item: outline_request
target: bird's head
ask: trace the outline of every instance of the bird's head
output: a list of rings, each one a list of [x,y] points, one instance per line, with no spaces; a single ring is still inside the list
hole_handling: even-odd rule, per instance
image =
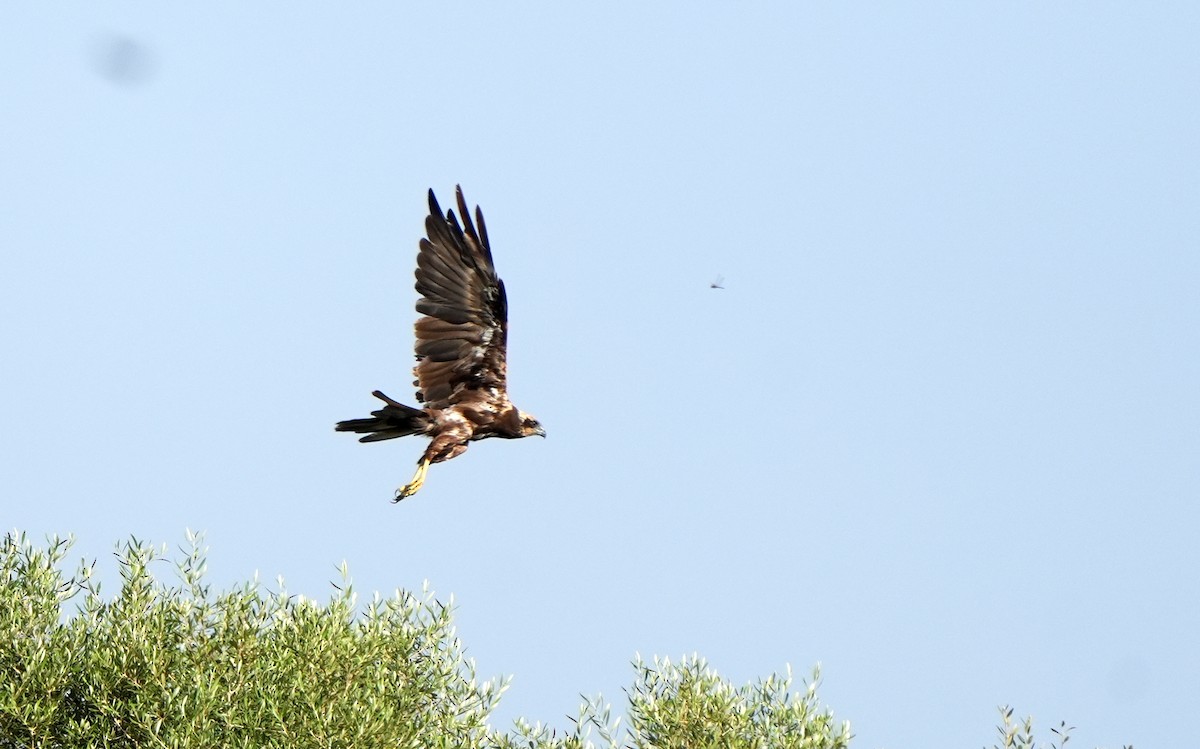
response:
[[[521,437],[536,436],[540,436],[545,438],[546,434],[545,430],[537,419],[531,415],[520,411],[521,422],[520,423]]]

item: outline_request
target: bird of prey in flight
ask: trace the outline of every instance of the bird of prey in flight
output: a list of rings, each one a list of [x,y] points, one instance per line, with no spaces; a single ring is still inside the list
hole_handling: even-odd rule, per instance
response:
[[[420,434],[431,439],[410,482],[396,490],[394,503],[414,494],[422,487],[429,466],[461,455],[472,441],[495,437],[513,439],[536,435],[546,437],[539,420],[515,407],[509,400],[506,388],[507,303],[504,284],[495,271],[483,215],[477,206],[473,223],[460,186],[455,188],[461,226],[453,210],[443,213],[431,189],[428,194],[429,214],[425,221],[426,237],[420,240],[416,271],[417,311],[422,315],[415,324],[415,383],[418,408],[399,403],[378,390],[372,394],[386,404],[367,418],[340,421],[335,430],[365,434],[359,442],[372,442]]]

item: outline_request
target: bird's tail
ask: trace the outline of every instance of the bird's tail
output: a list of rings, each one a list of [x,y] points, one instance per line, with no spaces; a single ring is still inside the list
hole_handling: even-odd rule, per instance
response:
[[[386,403],[384,407],[372,413],[372,418],[355,419],[338,422],[334,428],[338,431],[366,434],[358,440],[365,443],[384,440],[422,433],[430,423],[429,418],[424,411],[396,402],[380,391],[374,391],[373,395]]]

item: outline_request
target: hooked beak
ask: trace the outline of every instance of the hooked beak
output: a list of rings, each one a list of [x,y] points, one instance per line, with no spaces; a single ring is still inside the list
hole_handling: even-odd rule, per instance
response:
[[[547,436],[544,428],[539,425],[535,430],[535,434],[543,438]]]

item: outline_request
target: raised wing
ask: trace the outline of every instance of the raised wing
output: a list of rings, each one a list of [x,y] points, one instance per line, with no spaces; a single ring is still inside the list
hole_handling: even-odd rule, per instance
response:
[[[506,354],[507,308],[505,289],[494,268],[482,212],[476,207],[476,223],[472,222],[461,188],[456,186],[457,205],[463,221],[461,227],[452,209],[443,214],[431,188],[428,195],[430,213],[425,222],[427,238],[421,239],[416,272],[416,289],[421,296],[416,305],[417,311],[424,315],[415,324],[417,364],[414,368],[418,400],[434,408],[444,408],[464,400],[484,399],[498,405],[507,404],[506,383]]]

